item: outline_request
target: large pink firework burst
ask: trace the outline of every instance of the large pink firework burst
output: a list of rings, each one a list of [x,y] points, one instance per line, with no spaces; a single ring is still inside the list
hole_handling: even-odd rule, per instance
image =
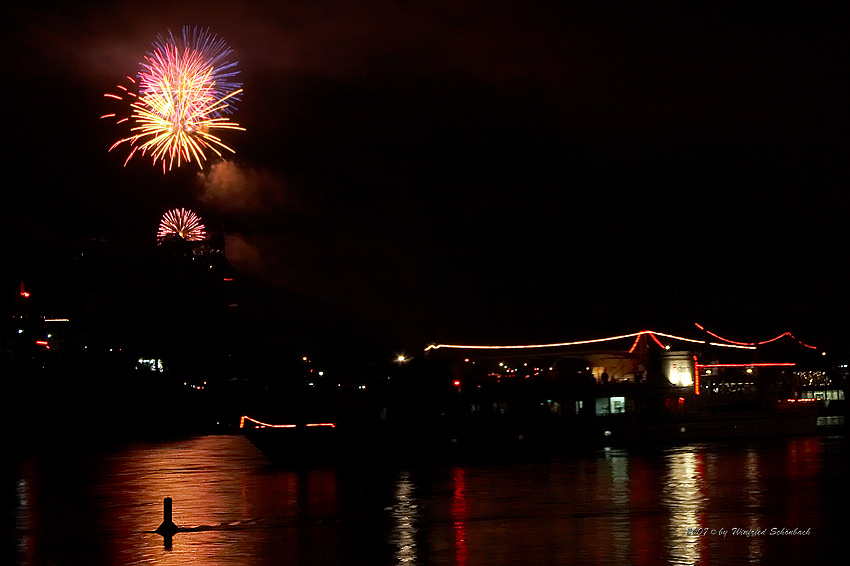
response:
[[[161,161],[163,171],[194,160],[202,168],[207,149],[221,158],[223,150],[234,152],[215,132],[222,130],[245,130],[225,116],[233,110],[232,104],[242,92],[241,85],[231,80],[237,73],[235,63],[227,60],[231,50],[219,39],[204,30],[191,33],[185,27],[182,45],[169,33],[168,38],[159,37],[153,51],[147,54],[136,79],[129,76],[130,88],[118,84],[119,94],[108,92],[105,96],[130,103],[130,114],[124,117],[112,112],[101,118],[117,118],[118,123],[131,122],[131,135],[120,139],[110,147],[109,151],[126,142],[131,148],[124,166],[137,153],[151,155],[154,164]]]

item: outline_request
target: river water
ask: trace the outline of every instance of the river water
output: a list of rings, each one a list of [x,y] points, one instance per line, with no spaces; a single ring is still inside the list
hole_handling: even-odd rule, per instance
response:
[[[848,514],[848,442],[842,437],[806,437],[769,441],[700,444],[643,450],[605,449],[556,460],[397,467],[355,461],[345,468],[288,469],[273,466],[241,436],[212,435],[165,442],[137,443],[107,450],[59,450],[18,458],[4,476],[4,516],[13,534],[7,549],[13,563],[32,565],[313,565],[332,564],[404,565],[723,564],[816,564],[846,556]],[[169,541],[152,532],[163,520],[163,498],[173,497],[174,522],[184,528]]]

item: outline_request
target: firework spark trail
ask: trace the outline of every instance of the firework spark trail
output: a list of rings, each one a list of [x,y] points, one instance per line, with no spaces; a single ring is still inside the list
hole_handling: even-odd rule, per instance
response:
[[[117,85],[123,94],[109,94],[104,95],[124,102],[132,98],[130,116],[118,118],[117,123],[132,121],[131,136],[120,139],[110,147],[109,151],[126,142],[131,148],[124,165],[138,152],[144,155],[149,153],[155,165],[160,160],[164,172],[194,159],[201,169],[206,158],[205,150],[209,150],[221,157],[221,150],[236,152],[214,134],[215,130],[245,130],[224,116],[232,112],[232,105],[242,92],[241,85],[228,80],[238,74],[234,64],[225,60],[231,51],[222,40],[204,30],[191,32],[184,27],[182,52],[170,31],[168,41],[160,35],[153,51],[147,54],[138,76],[138,82],[128,76],[133,85],[137,85],[138,94],[121,85]],[[118,117],[115,113],[101,116],[105,118]]]
[[[134,99],[138,96],[126,86],[119,84],[115,87],[124,93],[123,94],[105,93],[103,97],[114,99],[119,101],[123,101],[127,100],[126,96]],[[117,118],[116,124],[120,124],[129,121],[129,115],[120,117],[115,113],[109,113],[101,116],[101,119],[110,118]],[[135,86],[136,82],[134,78],[128,75],[126,76],[127,80]]]
[[[196,54],[198,58],[203,60],[203,65],[213,68],[209,79],[217,96],[223,98],[241,89],[242,83],[231,80],[240,73],[236,68],[237,62],[227,60],[233,51],[224,40],[210,33],[209,28],[202,29],[195,27],[184,26],[182,30],[183,41],[181,45],[169,29],[167,38],[162,35],[157,35],[157,41],[153,44],[155,48],[153,52],[149,52],[147,58],[149,63],[154,63],[157,57],[157,53],[167,53],[173,51],[175,56],[181,46],[186,57],[190,54]],[[221,110],[222,113],[230,113],[235,110],[235,105],[239,100],[239,96],[234,96],[228,107]],[[156,70],[143,63],[143,68],[147,68],[151,75],[156,75]]]
[[[179,237],[187,241],[201,241],[205,239],[206,235],[204,225],[200,223],[200,218],[192,211],[181,208],[182,209],[173,209],[165,213],[160,222],[157,237],[158,242],[160,243],[170,236],[174,236]]]

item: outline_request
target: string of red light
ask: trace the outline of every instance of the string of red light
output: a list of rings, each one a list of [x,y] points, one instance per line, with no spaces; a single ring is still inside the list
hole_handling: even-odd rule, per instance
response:
[[[262,428],[295,428],[301,425],[291,424],[271,424],[263,422],[243,414],[240,419],[239,429],[245,428],[245,422],[249,421]],[[308,423],[302,426],[311,427],[327,427],[334,428],[336,427],[336,423]]]
[[[649,335],[661,348],[667,348],[658,338],[659,336],[675,340],[700,344],[705,344],[722,347],[728,347],[744,349],[756,349],[755,345],[741,345],[725,343],[710,342],[678,336],[650,330],[643,330],[638,332],[602,338],[587,340],[568,342],[541,344],[513,345],[469,345],[447,344],[430,344],[425,351],[443,348],[454,349],[470,349],[485,350],[508,349],[536,349],[582,345],[613,341],[628,338],[635,338],[631,351],[636,347],[639,340],[643,335]]]
[[[801,345],[807,348],[816,350],[817,347],[805,343],[796,338],[794,335],[789,332],[785,332],[773,338],[758,342],[741,342],[730,340],[708,330],[698,323],[695,323],[695,326],[713,337],[728,343],[741,346],[757,346],[767,344],[778,340],[786,336],[790,337]]]

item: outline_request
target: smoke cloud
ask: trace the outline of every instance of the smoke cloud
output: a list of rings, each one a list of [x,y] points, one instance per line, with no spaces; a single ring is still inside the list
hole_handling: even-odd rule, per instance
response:
[[[225,234],[225,250],[226,258],[231,265],[238,270],[247,273],[255,275],[261,275],[262,270],[261,255],[259,250],[246,241],[243,236],[236,234]]]
[[[258,214],[278,210],[286,204],[293,204],[291,196],[287,200],[283,181],[272,173],[245,168],[231,161],[222,161],[212,165],[208,172],[200,172],[197,177],[204,191],[199,200],[210,206],[225,212]]]

